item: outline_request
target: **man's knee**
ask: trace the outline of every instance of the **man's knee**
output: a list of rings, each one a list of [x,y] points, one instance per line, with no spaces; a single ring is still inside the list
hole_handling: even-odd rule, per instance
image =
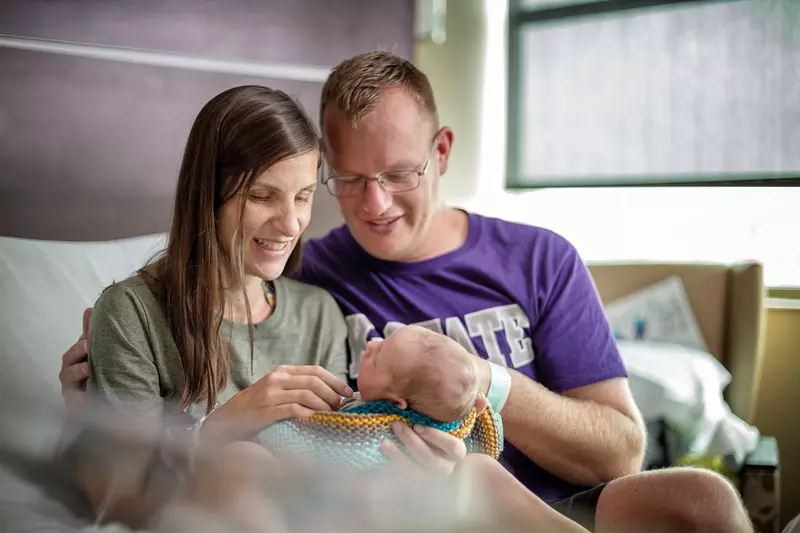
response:
[[[694,500],[695,504],[692,514],[685,517],[698,531],[743,532],[752,532],[753,529],[738,492],[730,481],[717,473],[705,470],[687,468],[683,473],[693,487],[688,490],[681,502],[687,505]]]
[[[752,531],[752,527],[736,490],[727,479],[711,471],[689,468],[673,468],[638,474],[616,480],[609,484],[599,499],[597,517],[598,531],[638,529],[644,527],[651,531],[680,531],[685,532],[698,531],[739,533]]]

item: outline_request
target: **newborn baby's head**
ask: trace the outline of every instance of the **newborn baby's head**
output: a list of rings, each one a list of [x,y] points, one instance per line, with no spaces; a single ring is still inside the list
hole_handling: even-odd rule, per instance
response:
[[[469,414],[476,401],[478,391],[476,362],[473,356],[459,344],[448,337],[417,326],[407,326],[400,329],[383,341],[370,341],[361,357],[358,378],[358,388],[363,401],[389,400],[402,409],[412,409],[439,421],[449,422],[463,419]]]

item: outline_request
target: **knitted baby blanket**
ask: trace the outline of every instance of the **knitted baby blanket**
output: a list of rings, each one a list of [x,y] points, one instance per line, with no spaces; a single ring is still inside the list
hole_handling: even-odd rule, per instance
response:
[[[291,456],[305,460],[320,461],[327,465],[352,468],[361,470],[385,465],[388,461],[378,448],[383,439],[390,439],[403,451],[403,446],[391,430],[391,425],[397,421],[410,426],[418,424],[437,428],[464,440],[468,453],[482,453],[498,459],[503,447],[502,419],[488,407],[477,417],[475,408],[464,420],[447,423],[442,423],[415,411],[399,409],[390,402],[377,401],[363,403],[350,409],[327,413],[316,413],[310,416],[282,421],[274,424],[259,434],[260,443],[277,456]]]

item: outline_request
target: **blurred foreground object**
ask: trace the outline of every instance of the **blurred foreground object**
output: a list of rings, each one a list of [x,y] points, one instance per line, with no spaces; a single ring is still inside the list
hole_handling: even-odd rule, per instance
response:
[[[0,531],[231,531],[276,533],[312,531],[462,531],[502,525],[489,523],[489,497],[471,469],[460,469],[450,476],[434,475],[415,469],[383,468],[365,473],[335,469],[312,468],[310,464],[278,462],[258,444],[239,442],[222,448],[193,450],[189,440],[163,430],[173,421],[165,419],[162,427],[144,427],[139,421],[125,420],[87,403],[80,412],[66,416],[62,405],[47,402],[20,383],[0,388]]]

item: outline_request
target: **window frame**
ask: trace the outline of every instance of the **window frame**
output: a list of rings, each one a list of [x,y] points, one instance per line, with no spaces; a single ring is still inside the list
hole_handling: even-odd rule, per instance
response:
[[[511,191],[550,188],[665,187],[689,187],[758,186],[775,187],[800,185],[800,170],[783,172],[725,172],[717,174],[673,175],[661,175],[655,174],[633,181],[621,177],[616,182],[605,177],[601,182],[590,175],[562,182],[557,178],[533,182],[524,178],[522,169],[517,166],[518,145],[513,139],[519,139],[523,124],[520,111],[522,107],[522,78],[525,70],[521,68],[522,46],[522,29],[537,25],[554,23],[587,16],[606,15],[653,7],[681,4],[706,4],[739,1],[735,0],[609,0],[584,2],[566,5],[523,7],[524,0],[509,0],[507,47],[507,73],[506,158],[505,189]]]

